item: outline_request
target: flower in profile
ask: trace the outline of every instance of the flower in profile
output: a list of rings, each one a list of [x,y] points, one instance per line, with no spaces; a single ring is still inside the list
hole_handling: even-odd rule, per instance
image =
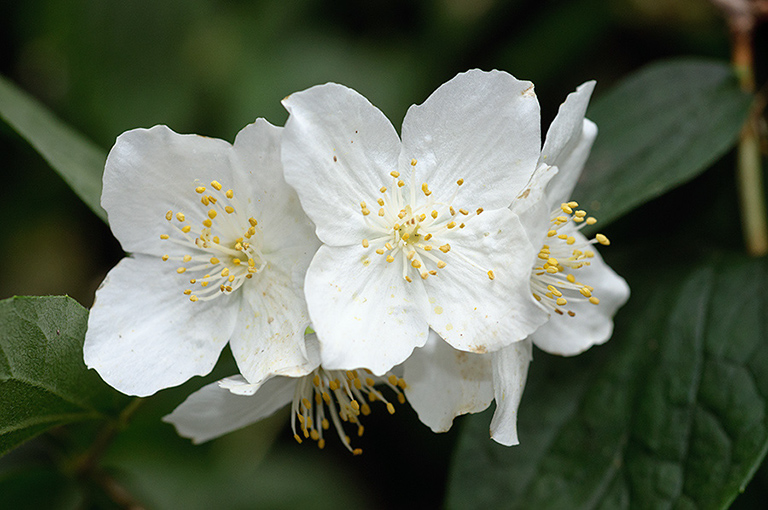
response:
[[[201,443],[249,425],[269,416],[286,405],[291,404],[291,426],[296,441],[314,440],[321,449],[325,447],[328,431],[332,427],[348,450],[356,455],[362,453],[361,448],[354,448],[348,431],[358,437],[364,434],[363,417],[370,414],[379,401],[391,415],[395,412],[395,405],[387,399],[386,394],[393,394],[399,403],[406,402],[402,390],[406,385],[404,380],[391,373],[379,377],[366,370],[327,370],[321,367],[316,335],[308,335],[306,344],[307,362],[289,376],[275,376],[260,384],[250,384],[241,376],[234,376],[206,386],[191,395],[163,420],[174,425],[180,435],[190,438],[196,443]],[[389,390],[381,391],[385,385]]]
[[[323,365],[336,370],[364,366],[380,375],[407,358],[415,348],[425,345],[430,328],[458,350],[489,353],[526,337],[546,320],[547,314],[530,296],[529,263],[537,254],[518,218],[507,207],[525,187],[535,169],[540,149],[539,105],[531,85],[501,71],[463,73],[438,88],[422,105],[410,107],[404,119],[401,139],[385,116],[357,92],[337,84],[320,85],[290,96],[283,101],[290,114],[283,137],[282,156],[287,182],[294,187],[323,244],[308,269],[305,288],[309,312],[320,340]]]
[[[549,129],[536,171],[527,187],[512,203],[511,209],[521,220],[532,244],[541,247],[537,255],[529,261],[530,291],[542,309],[549,313],[550,319],[523,341],[514,343],[487,356],[456,351],[432,338],[424,348],[416,351],[404,364],[404,376],[408,382],[405,394],[422,421],[436,432],[447,431],[457,415],[482,411],[495,399],[496,408],[490,427],[491,438],[504,445],[518,444],[517,413],[532,355],[532,344],[552,354],[574,355],[609,339],[613,329],[612,317],[629,296],[629,286],[602,259],[594,246],[610,244],[602,233],[589,240],[581,231],[585,227],[597,222],[569,198],[584,166],[597,132],[596,125],[583,117],[595,82],[587,82],[569,95]]]
[[[110,271],[99,289],[89,318],[83,354],[87,366],[95,368],[106,382],[124,393],[145,396],[210,371],[228,340],[240,370],[248,381],[258,382],[274,374],[295,374],[306,362],[304,332],[309,322],[302,291],[303,275],[319,243],[294,191],[284,181],[279,155],[281,130],[261,119],[239,132],[234,143],[193,135],[179,135],[164,126],[129,131],[121,135],[107,158],[102,204],[108,214],[111,230],[129,255]]]

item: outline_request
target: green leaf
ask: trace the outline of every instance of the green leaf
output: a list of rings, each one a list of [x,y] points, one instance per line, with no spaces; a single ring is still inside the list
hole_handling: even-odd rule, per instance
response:
[[[43,105],[0,75],[0,117],[33,146],[35,150],[39,153],[89,207],[101,218],[106,221],[106,212],[100,207],[100,201],[102,186],[102,175],[106,159],[106,152],[91,141],[58,119]]]
[[[69,297],[16,297],[0,301],[0,455],[49,428],[68,423],[117,415],[128,399],[107,386],[95,372],[87,370],[83,362],[82,348],[87,322],[87,311]]]
[[[741,128],[747,118],[752,97],[741,91],[729,65],[715,61],[693,60],[676,60],[649,65],[628,78],[606,94],[597,97],[588,110],[587,117],[597,122],[599,133],[584,172],[573,196],[599,218],[601,227],[646,202],[699,175],[735,145]]]
[[[659,276],[634,294],[609,344],[577,358],[558,358],[537,352],[520,411],[520,446],[505,448],[488,439],[489,413],[469,418],[455,455],[448,508],[622,509],[627,508],[726,508],[756,471],[768,448],[768,301],[763,290],[768,284],[768,260],[731,259],[708,262],[680,277],[665,279]]]

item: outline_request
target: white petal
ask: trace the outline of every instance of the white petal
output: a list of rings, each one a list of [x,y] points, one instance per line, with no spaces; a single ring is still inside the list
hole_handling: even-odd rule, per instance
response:
[[[508,446],[519,444],[517,430],[517,412],[525,384],[529,365],[532,358],[531,341],[527,339],[511,345],[493,354],[493,379],[496,407],[490,426],[491,437],[499,443]]]
[[[390,172],[396,170],[400,144],[396,131],[383,114],[362,96],[353,90],[337,84],[330,83],[295,93],[282,101],[290,115],[283,134],[282,157],[287,182],[296,189],[305,210],[317,227],[317,234],[324,243],[335,246],[356,244],[366,237],[367,229],[361,213],[360,203],[374,204],[379,195],[379,188],[391,181]]]
[[[445,254],[437,254],[448,264],[435,275],[424,282],[430,300],[429,325],[456,349],[480,353],[492,352],[526,337],[547,319],[547,315],[536,303],[531,294],[529,280],[534,251],[518,218],[506,208],[494,211],[487,211],[476,217],[470,218],[464,229],[453,228],[450,240],[451,250]],[[494,271],[494,280],[489,279],[488,271]]]
[[[601,300],[597,306],[585,301],[569,300],[569,309],[576,313],[574,317],[553,314],[550,320],[532,334],[531,338],[536,346],[552,354],[567,355],[579,354],[594,345],[602,344],[610,338],[613,330],[613,317],[618,309],[627,301],[630,292],[627,283],[605,263],[594,249],[595,257],[590,259],[591,265],[583,267],[574,272],[574,276],[581,282],[595,288],[593,295]],[[581,243],[584,238],[577,232],[577,243]]]
[[[273,266],[267,266],[264,271],[258,273],[245,285],[240,289],[242,296],[238,312],[238,320],[232,335],[230,346],[241,373],[250,383],[258,383],[274,375],[281,375],[294,377],[306,374],[307,357],[305,347],[304,333],[309,323],[309,317],[301,288],[295,288],[291,275]]]
[[[95,302],[90,313],[84,347],[84,357],[87,367],[95,369],[106,382],[123,393],[140,396],[148,396],[161,389],[179,385],[195,375],[205,375],[213,368],[234,327],[236,306],[227,306],[237,296],[224,296],[213,301],[192,303],[182,292],[188,281],[174,271],[170,263],[150,256],[138,255],[133,258],[125,258],[111,271],[96,293]]]
[[[237,395],[222,387],[217,383],[209,384],[191,395],[170,414],[164,417],[163,421],[173,424],[181,436],[191,438],[195,444],[201,443],[247,426],[271,415],[292,400],[297,379],[277,377],[266,382],[254,396]]]
[[[289,377],[293,377],[297,378],[307,375],[317,368],[320,364],[319,345],[315,334],[310,334],[305,336],[306,346],[306,360],[302,366],[296,368]],[[223,379],[219,381],[219,386],[228,390],[237,395],[244,395],[248,396],[253,395],[257,392],[268,379],[255,383],[251,383],[241,375],[237,375]]]
[[[168,210],[184,212],[189,222],[194,223],[204,218],[205,211],[199,202],[201,196],[194,192],[197,185],[208,186],[212,180],[218,180],[225,186],[236,179],[238,165],[233,162],[234,152],[231,145],[225,141],[194,135],[178,135],[165,126],[156,126],[150,129],[137,129],[126,132],[119,136],[107,159],[103,181],[104,185],[101,203],[108,214],[110,227],[126,252],[160,255],[170,252],[168,244],[160,242],[160,235],[169,233],[165,215]]]
[[[550,184],[549,195],[553,201],[550,206],[556,206],[571,199],[571,194],[586,161],[597,133],[597,128],[594,123],[584,118],[590,97],[595,85],[594,80],[580,85],[576,91],[570,94],[560,108],[547,133],[541,156],[540,162],[552,166],[557,166],[560,170],[557,177]]]
[[[407,384],[405,391],[407,399],[417,413],[421,421],[435,432],[445,432],[449,430],[455,417],[463,414],[480,412],[488,407],[493,399],[491,356],[475,354],[456,350],[445,342],[435,332],[430,332],[429,339],[424,347],[416,350],[404,363],[404,378]]]
[[[237,198],[248,208],[248,213],[256,218],[263,233],[263,245],[260,250],[265,253],[272,253],[284,250],[295,252],[298,247],[308,256],[304,263],[304,271],[320,243],[314,233],[314,226],[302,209],[294,189],[285,182],[280,156],[281,128],[273,126],[263,119],[258,119],[256,122],[247,126],[239,132],[235,140],[234,149],[238,168],[243,169],[236,176],[239,182],[234,183]],[[284,263],[282,267],[290,267]]]
[[[403,148],[400,160],[401,172],[410,171],[412,159],[416,159],[416,187],[425,181],[438,199],[448,200],[455,191],[457,179],[465,179],[456,202],[472,211],[481,206],[487,210],[509,206],[513,198],[522,190],[535,169],[541,143],[539,105],[530,82],[519,81],[507,73],[498,71],[486,72],[473,70],[458,75],[440,87],[421,105],[411,107],[405,117],[402,130]]]
[[[551,208],[545,192],[548,184],[558,173],[558,168],[542,164],[537,169],[523,192],[515,198],[509,209],[518,217],[526,232],[529,240],[534,247],[541,247],[544,243],[544,239],[549,229]]]
[[[349,247],[321,247],[314,258],[307,273],[305,292],[313,327],[319,337],[323,366],[327,369],[354,369],[364,366],[380,376],[407,358],[415,347],[423,346],[427,339],[428,327],[424,317],[427,300],[423,285],[418,281],[409,284],[403,280],[400,263],[386,263],[385,258],[358,245]]]

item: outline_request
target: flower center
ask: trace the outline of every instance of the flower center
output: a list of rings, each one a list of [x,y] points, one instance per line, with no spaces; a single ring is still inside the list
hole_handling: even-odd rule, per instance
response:
[[[548,243],[542,246],[531,276],[531,288],[534,298],[560,315],[576,316],[574,311],[565,308],[570,302],[587,301],[595,305],[599,304],[599,299],[591,294],[596,290],[591,286],[578,281],[572,272],[589,265],[596,254],[589,247],[597,243],[608,246],[610,242],[607,237],[598,233],[592,240],[578,241],[573,234],[587,225],[593,225],[598,221],[582,210],[575,210],[579,203],[571,201],[563,204],[551,214],[551,227],[547,233]]]
[[[188,281],[192,287],[183,292],[193,302],[210,300],[224,294],[232,293],[266,265],[264,257],[258,248],[261,231],[255,218],[246,216],[232,189],[224,191],[222,185],[216,181],[212,181],[210,191],[203,186],[198,186],[193,190],[201,196],[200,200],[204,213],[201,225],[196,227],[188,223],[185,213],[169,210],[164,217],[174,230],[174,236],[162,234],[160,238],[189,249],[189,253],[179,257],[163,255],[162,260],[182,262],[176,269],[176,273],[193,277]],[[198,284],[200,290],[192,291]]]
[[[346,448],[355,455],[362,454],[361,448],[351,448],[351,440],[344,430],[344,422],[357,426],[357,437],[363,436],[364,428],[360,421],[360,415],[368,416],[371,412],[369,402],[382,401],[391,415],[395,412],[395,408],[374,385],[386,384],[396,395],[401,404],[405,402],[405,397],[402,391],[406,386],[405,380],[392,374],[380,377],[373,375],[369,370],[357,371],[326,370],[319,366],[310,374],[300,379],[297,384],[292,405],[292,417],[291,424],[295,440],[301,444],[303,438],[310,438],[318,443],[319,448],[325,448],[324,433],[330,428],[331,422]],[[298,421],[301,435],[296,431],[296,421]],[[364,372],[364,377],[359,376]]]
[[[385,257],[388,263],[393,263],[398,259],[402,267],[403,279],[412,283],[411,273],[425,280],[431,276],[436,276],[439,269],[445,268],[447,264],[436,252],[448,253],[452,249],[449,241],[454,232],[464,228],[469,220],[483,212],[483,207],[471,213],[463,208],[455,209],[453,204],[464,181],[460,179],[456,182],[457,188],[447,202],[439,201],[434,198],[427,182],[421,185],[419,192],[415,182],[415,172],[411,172],[410,183],[408,193],[404,193],[405,182],[400,179],[400,173],[393,170],[390,174],[393,180],[390,187],[383,186],[379,190],[381,197],[377,199],[378,210],[376,215],[372,214],[366,202],[360,202],[361,211],[366,223],[371,230],[373,238],[361,240],[364,248],[372,248],[377,254]],[[479,270],[485,271],[490,279],[494,279],[493,271],[486,271],[475,263],[460,254],[453,252]],[[411,159],[411,164],[414,168],[418,161]]]

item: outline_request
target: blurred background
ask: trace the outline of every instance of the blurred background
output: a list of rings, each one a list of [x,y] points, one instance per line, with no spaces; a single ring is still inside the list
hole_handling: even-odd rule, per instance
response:
[[[668,57],[695,56],[730,59],[728,28],[717,10],[706,0],[429,0],[259,0],[0,0],[0,72],[47,105],[60,117],[107,150],[122,131],[164,123],[180,133],[197,133],[232,141],[239,130],[259,116],[281,126],[287,117],[279,101],[289,93],[332,80],[357,89],[399,126],[409,104],[422,102],[435,88],[466,68],[502,69],[536,84],[545,130],[564,97],[584,80],[597,79],[596,97],[623,76],[649,62]],[[226,508],[289,508],[304,504],[333,509],[345,504],[357,508],[433,508],[441,506],[456,431],[435,437],[405,405],[392,417],[381,411],[366,422],[366,436],[359,441],[365,455],[354,458],[332,440],[324,452],[292,442],[283,413],[261,425],[196,448],[158,420],[198,386],[234,371],[226,355],[214,374],[153,398],[136,417],[137,422],[109,451],[106,462],[139,501],[151,508],[210,508],[227,500]],[[123,254],[106,225],[93,215],[29,146],[5,124],[0,124],[0,167],[5,185],[0,207],[0,299],[14,295],[69,294],[88,308],[98,283]],[[615,241],[662,232],[665,218],[688,199],[734,201],[730,155],[706,175],[646,207],[606,233]],[[719,244],[740,249],[741,238],[731,230],[738,220],[735,205],[724,207],[726,219],[706,231]],[[17,460],[45,458],[51,441],[78,442],[68,429],[37,441],[13,454]],[[735,506],[748,509],[768,492],[763,471]],[[96,492],[84,500],[60,487],[62,501],[99,508],[115,505]],[[758,84],[765,80],[767,39],[765,28],[757,32]],[[55,474],[43,473],[35,486],[59,487]],[[277,443],[266,453],[273,436]]]

